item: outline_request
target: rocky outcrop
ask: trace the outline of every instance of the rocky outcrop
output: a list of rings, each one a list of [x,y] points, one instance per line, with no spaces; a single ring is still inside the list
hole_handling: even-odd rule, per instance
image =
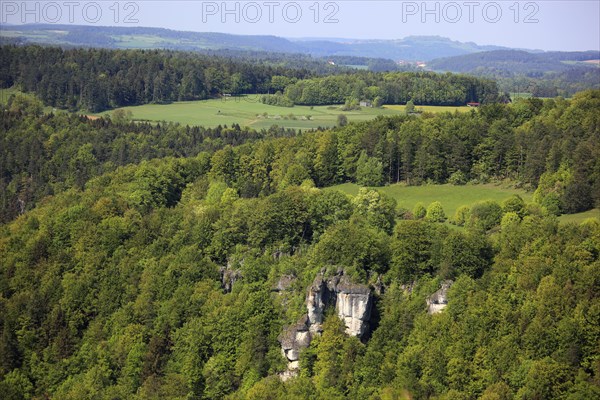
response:
[[[221,279],[221,287],[226,294],[231,292],[236,281],[242,277],[241,270],[233,269],[229,263],[228,263],[227,267],[221,267],[220,271]]]
[[[308,347],[314,335],[319,335],[322,331],[322,326],[326,308],[335,307],[337,315],[345,324],[347,334],[361,338],[368,332],[373,299],[370,288],[364,285],[351,283],[348,277],[342,271],[332,277],[325,279],[322,273],[317,276],[308,290],[306,301],[307,313],[297,323],[286,328],[279,338],[282,347],[282,351],[288,362],[288,370],[281,376],[284,380],[296,375],[299,367],[298,359],[300,351],[304,348]]]
[[[371,314],[372,296],[368,287],[361,285],[338,285],[336,305],[337,314],[344,322],[346,326],[346,334],[353,336],[362,337],[367,331],[369,327],[369,321]]]
[[[288,361],[288,366],[286,371],[281,376],[284,381],[294,376],[296,376],[299,369],[299,354],[301,350],[308,347],[312,339],[312,334],[309,329],[308,316],[303,316],[296,324],[288,327],[278,338],[281,344],[282,352]]]
[[[297,278],[295,276],[289,275],[282,275],[273,289],[273,291],[277,292],[281,294],[281,293],[286,291],[293,285]]]
[[[446,280],[442,282],[440,289],[431,295],[426,301],[428,309],[428,314],[435,314],[439,313],[446,307],[448,303],[448,299],[447,297],[448,291],[453,284],[453,280]]]
[[[344,322],[346,326],[346,334],[354,336],[361,337],[368,331],[368,322],[370,318],[372,302],[372,297],[371,290],[365,285],[351,283],[348,277],[341,272],[331,278],[325,280],[322,274],[318,275],[309,290],[306,301],[307,307],[307,313],[311,332],[318,333],[322,332],[322,324],[326,307],[335,307],[337,314]]]

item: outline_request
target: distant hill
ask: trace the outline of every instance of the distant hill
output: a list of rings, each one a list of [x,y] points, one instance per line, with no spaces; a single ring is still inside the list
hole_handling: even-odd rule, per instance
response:
[[[403,39],[391,40],[350,40],[342,43],[335,41],[320,40],[316,41],[305,40],[297,43],[304,45],[305,49],[315,55],[338,55],[391,58],[395,60],[418,61],[427,61],[437,58],[468,54],[477,52],[506,49],[498,46],[481,46],[471,42],[465,43],[438,36],[410,36]]]
[[[437,36],[410,36],[404,39],[392,40],[324,39],[288,39],[276,36],[258,35],[236,35],[220,33],[194,32],[178,31],[160,28],[88,26],[43,24],[29,24],[25,25],[6,25],[0,32],[0,36],[5,43],[35,43],[68,46],[80,46],[118,48],[163,48],[177,50],[243,50],[309,54],[315,56],[353,56],[412,61],[427,61],[435,58],[456,56],[478,52],[504,49],[497,46],[481,46],[471,42],[464,43]]]
[[[600,70],[598,62],[600,55],[598,51],[573,52],[553,52],[533,53],[516,50],[499,50],[437,59],[427,62],[427,68],[440,72],[447,72],[462,73],[491,78],[495,79],[499,84],[500,90],[508,92],[522,92],[541,97],[553,97],[559,95],[568,97],[581,90],[600,88]],[[595,60],[595,62],[585,62]]]
[[[497,50],[436,59],[429,62],[428,67],[437,71],[448,71],[452,72],[503,75],[507,76],[521,74],[531,75],[563,72],[577,68],[598,68],[594,65],[583,61],[600,59],[600,53],[596,51],[574,52],[555,52],[533,53],[517,50]]]

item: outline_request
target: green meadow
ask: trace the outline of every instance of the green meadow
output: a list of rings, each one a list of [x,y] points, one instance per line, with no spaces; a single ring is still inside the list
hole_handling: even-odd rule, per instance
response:
[[[376,188],[380,191],[394,198],[398,202],[398,207],[412,210],[417,203],[421,202],[425,207],[433,201],[440,201],[448,218],[453,216],[457,208],[463,205],[470,205],[480,201],[489,200],[493,200],[500,203],[515,194],[519,195],[527,202],[532,201],[532,194],[523,190],[507,188],[496,185],[490,184],[456,186],[448,184],[444,185],[434,185],[408,186],[401,184],[397,184]],[[353,196],[357,194],[360,186],[352,183],[347,183],[328,188],[328,190],[339,190]]]
[[[453,216],[457,208],[464,205],[468,206],[480,201],[493,200],[501,204],[505,200],[515,194],[521,196],[527,203],[532,201],[533,193],[518,189],[504,187],[492,184],[485,184],[456,186],[448,184],[441,185],[408,186],[401,184],[377,187],[376,189],[394,198],[398,202],[398,207],[412,210],[417,203],[421,202],[425,207],[433,201],[441,202],[447,217]],[[562,215],[558,218],[561,223],[580,223],[588,219],[593,218],[600,220],[600,209],[596,208],[582,213]],[[338,190],[350,195],[354,196],[358,193],[360,186],[352,183],[347,183],[326,188],[326,190]]]
[[[560,223],[580,223],[586,220],[592,218],[597,218],[600,222],[600,211],[599,207],[594,209],[590,210],[580,213],[574,214],[566,214],[559,217]]]
[[[220,125],[230,125],[234,123],[259,129],[268,128],[274,125],[297,129],[313,129],[319,127],[331,127],[337,124],[338,115],[345,114],[349,122],[370,120],[379,115],[393,115],[404,114],[404,106],[385,106],[381,108],[373,108],[363,107],[359,110],[347,111],[341,111],[339,106],[305,106],[283,107],[262,104],[259,100],[260,95],[195,101],[177,102],[169,104],[150,104],[122,108],[131,111],[134,121],[167,121],[190,125],[199,125],[207,127],[214,127]],[[468,109],[468,107],[418,107],[430,112],[452,112],[459,110]],[[110,110],[96,115],[110,114],[115,110]]]

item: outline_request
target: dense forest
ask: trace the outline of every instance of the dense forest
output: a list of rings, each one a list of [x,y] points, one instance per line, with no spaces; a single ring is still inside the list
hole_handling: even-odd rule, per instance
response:
[[[165,51],[116,51],[92,49],[81,49],[65,50],[57,48],[32,46],[20,47],[1,46],[0,51],[1,72],[0,83],[2,87],[20,86],[25,92],[34,92],[45,104],[61,108],[100,111],[112,107],[151,103],[162,103],[180,100],[204,99],[224,93],[266,93],[269,89],[271,77],[281,75],[296,79],[310,76],[310,70],[290,69],[268,65],[259,66],[231,59],[194,54]]]
[[[493,103],[500,100],[496,82],[462,75],[438,74],[430,72],[394,72],[377,74],[365,72],[358,72],[352,75],[345,75],[329,76],[302,80],[286,85],[283,94],[295,104],[314,105],[339,104],[349,101],[369,100],[379,104],[404,104],[412,100],[415,104],[422,105],[462,106],[469,102]]]
[[[39,102],[26,96],[15,96],[1,114],[3,207],[23,203],[23,191],[33,190],[18,217],[0,227],[0,392],[5,399],[326,399],[591,399],[600,397],[600,222],[591,220],[579,225],[558,223],[555,214],[589,208],[600,198],[600,91],[587,91],[569,100],[525,100],[510,104],[492,104],[468,113],[393,117],[322,131],[295,133],[275,129],[260,133],[233,127],[210,130],[177,126],[136,125],[123,120],[91,120],[68,114],[42,114]],[[346,335],[344,321],[326,309],[321,331],[299,355],[300,375],[284,382],[278,375],[286,370],[280,335],[306,313],[306,289],[319,276],[330,279],[341,276],[370,289],[374,299],[368,334],[361,338]],[[393,199],[366,187],[353,197],[323,187],[350,180],[368,186],[401,181],[411,184],[448,181],[458,184],[507,178],[536,190],[535,203],[527,204],[517,195],[500,204],[491,201],[471,206],[451,218],[458,228],[444,224],[442,205],[434,202],[424,211],[398,209]],[[426,298],[450,281],[447,309],[437,314],[428,313]]]
[[[76,49],[67,50],[34,46],[1,46],[0,51],[0,87],[19,86],[24,92],[33,92],[47,105],[59,108],[97,112],[110,108],[151,103],[165,103],[180,100],[194,100],[211,98],[226,94],[259,93],[263,94],[281,92],[294,103],[314,105],[321,104],[341,104],[348,100],[380,99],[389,104],[405,103],[411,99],[419,105],[463,105],[469,102],[493,102],[499,100],[497,85],[492,80],[447,74],[401,72],[389,73],[377,73],[346,69],[336,70],[341,75],[316,78],[321,69],[311,64],[315,69],[285,67],[235,58],[217,57],[199,54],[167,51]]]

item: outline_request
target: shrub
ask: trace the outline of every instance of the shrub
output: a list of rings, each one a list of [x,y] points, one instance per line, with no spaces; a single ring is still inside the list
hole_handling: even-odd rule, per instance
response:
[[[427,208],[425,218],[427,221],[434,222],[443,222],[447,219],[441,203],[437,201],[431,203]]]
[[[469,217],[470,209],[468,206],[460,206],[456,211],[453,217],[450,222],[455,225],[460,226],[464,226],[464,225],[467,221]]]
[[[466,175],[461,171],[459,170],[451,174],[451,175],[448,180],[449,183],[456,186],[460,185],[464,185],[467,183],[467,179]]]
[[[425,217],[426,213],[426,209],[422,203],[420,202],[414,206],[413,211],[414,212],[412,212],[415,219],[422,219]]]
[[[491,229],[500,223],[502,215],[502,209],[497,202],[489,200],[477,203],[472,206],[468,220],[466,225],[470,228],[483,230],[486,231]]]

